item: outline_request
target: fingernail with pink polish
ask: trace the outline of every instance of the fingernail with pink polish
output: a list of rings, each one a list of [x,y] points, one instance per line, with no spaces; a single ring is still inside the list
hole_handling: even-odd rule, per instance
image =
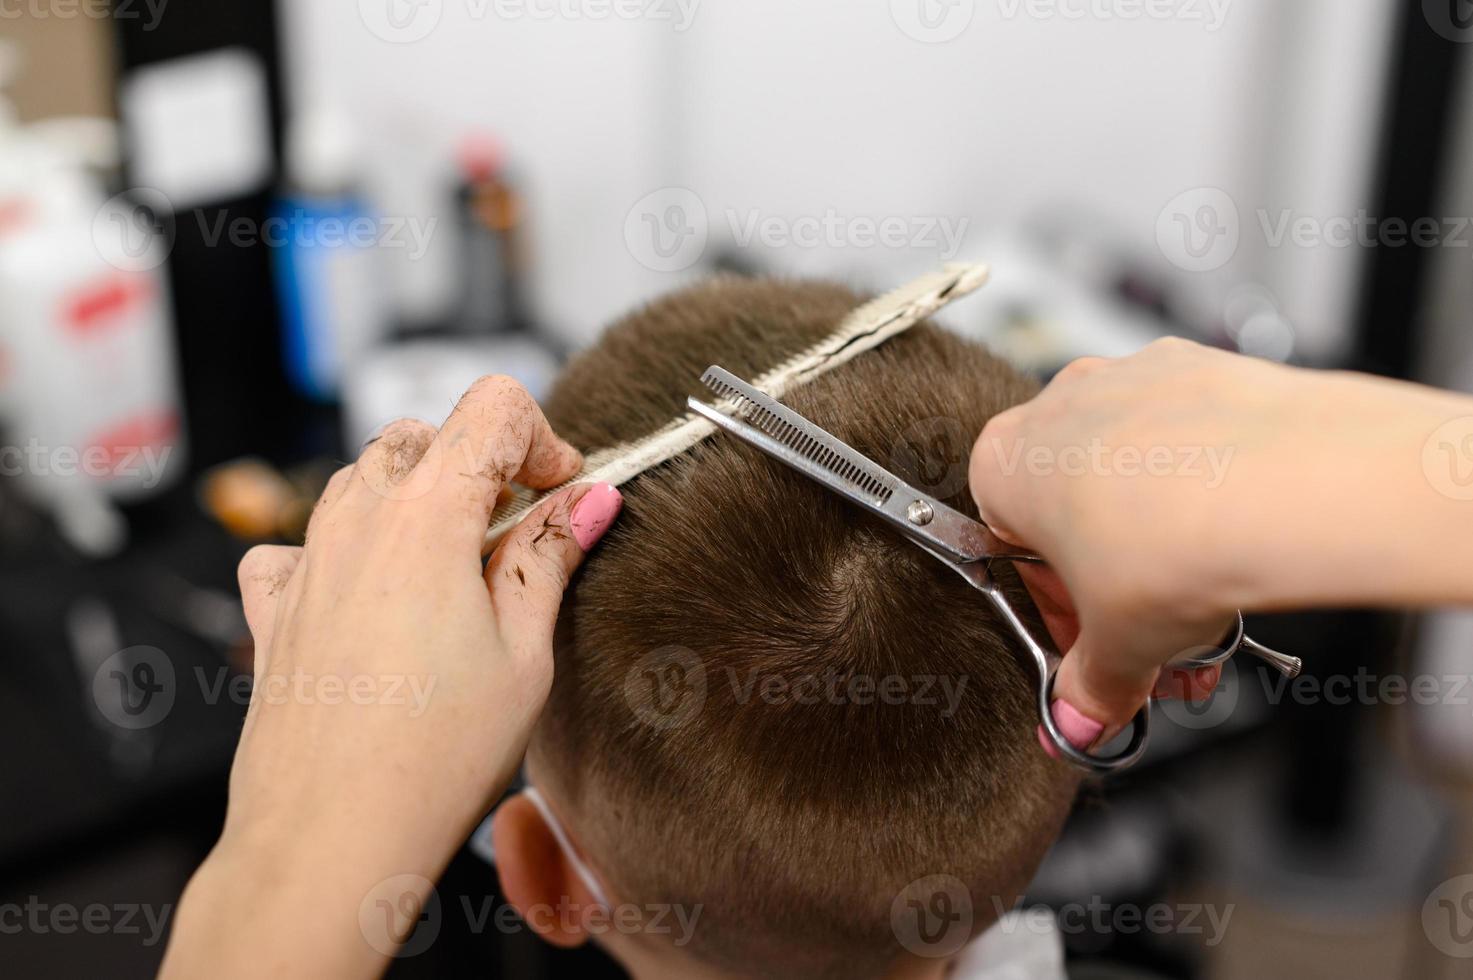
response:
[[[599,483],[592,487],[575,505],[571,514],[570,522],[575,540],[584,551],[588,551],[598,542],[618,515],[622,507],[623,499],[619,491],[609,483]]]
[[[1052,705],[1053,720],[1060,732],[1071,745],[1081,750],[1086,750],[1098,739],[1104,728],[1103,724],[1088,718],[1064,700],[1056,699]]]

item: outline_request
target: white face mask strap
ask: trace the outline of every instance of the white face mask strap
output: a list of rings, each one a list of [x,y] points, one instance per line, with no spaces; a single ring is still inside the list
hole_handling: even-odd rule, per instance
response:
[[[592,895],[596,902],[606,910],[611,907],[600,883],[590,867],[584,861],[545,799],[537,788],[531,785],[526,785],[521,792],[537,809],[576,873]]]

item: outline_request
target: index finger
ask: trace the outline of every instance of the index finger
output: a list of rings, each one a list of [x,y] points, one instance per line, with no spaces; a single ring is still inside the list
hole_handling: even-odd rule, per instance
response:
[[[478,550],[501,488],[511,480],[539,489],[555,486],[574,477],[582,468],[582,455],[554,433],[537,403],[521,384],[506,376],[486,376],[474,383],[461,399],[431,445],[420,465],[438,465],[441,474],[423,500],[475,541]]]
[[[969,461],[968,482],[972,497],[977,504],[982,521],[999,537],[1012,544],[1022,544],[1026,539],[1027,529],[1016,526],[1018,517],[1012,513],[1010,495],[1018,481],[1007,479],[1017,471],[1021,455],[1026,449],[1018,431],[1025,406],[1019,405],[997,414],[987,422],[973,446]]]

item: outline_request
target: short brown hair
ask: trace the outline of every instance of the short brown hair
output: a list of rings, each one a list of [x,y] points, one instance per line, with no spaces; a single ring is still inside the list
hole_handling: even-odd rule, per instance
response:
[[[1078,780],[1038,748],[1033,685],[1013,639],[977,592],[880,522],[730,437],[720,435],[628,484],[624,514],[587,562],[566,601],[552,694],[533,744],[534,760],[569,812],[573,833],[619,896],[632,902],[702,905],[693,953],[739,974],[859,977],[882,970],[902,952],[890,920],[892,901],[910,882],[937,873],[954,875],[971,890],[978,925],[985,925],[1024,887],[1059,829]],[[680,413],[709,363],[751,378],[830,332],[863,298],[837,285],[721,278],[667,297],[619,321],[566,369],[545,407],[556,431],[586,451],[646,435]],[[976,517],[964,480],[969,443],[993,414],[1033,395],[1036,386],[978,345],[930,324],[922,324],[786,396],[787,404],[902,476]],[[684,669],[701,701],[692,712],[670,707],[640,673],[650,666]],[[953,714],[919,695],[925,677],[963,689]],[[796,684],[811,678],[838,679],[817,697],[798,698]],[[935,454],[912,444],[940,438],[952,464],[941,474]],[[874,693],[889,678],[901,678],[907,695],[889,700]]]

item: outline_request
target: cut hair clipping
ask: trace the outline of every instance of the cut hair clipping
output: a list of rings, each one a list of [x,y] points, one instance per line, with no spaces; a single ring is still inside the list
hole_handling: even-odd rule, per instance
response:
[[[752,381],[752,386],[775,399],[895,336],[957,299],[976,290],[988,280],[989,267],[980,263],[950,263],[940,270],[921,277],[855,308],[827,337],[792,356]],[[494,510],[482,552],[488,554],[498,540],[544,499],[574,483],[602,482],[617,486],[690,449],[718,430],[714,424],[694,412],[686,412],[647,436],[586,454],[583,468],[574,478],[544,492],[519,487]]]

